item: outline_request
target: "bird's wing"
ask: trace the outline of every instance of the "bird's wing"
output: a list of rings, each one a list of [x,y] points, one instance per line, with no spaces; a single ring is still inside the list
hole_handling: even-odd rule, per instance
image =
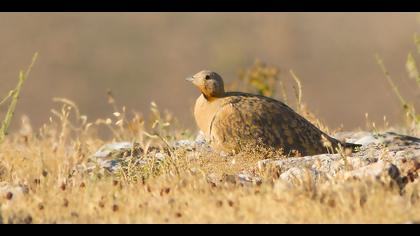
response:
[[[259,96],[232,96],[223,103],[221,108],[213,118],[210,130],[211,139],[222,144],[232,142],[237,143],[243,141],[256,141],[262,144],[274,147],[281,147],[287,153],[293,150],[299,150],[303,155],[315,153],[326,152],[323,146],[322,135],[330,138],[304,118],[295,112],[285,104],[273,99]]]

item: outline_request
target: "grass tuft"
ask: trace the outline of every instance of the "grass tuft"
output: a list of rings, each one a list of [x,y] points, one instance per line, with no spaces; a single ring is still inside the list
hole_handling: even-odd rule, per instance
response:
[[[393,223],[416,222],[420,220],[420,183],[417,178],[408,184],[403,193],[391,183],[376,179],[328,179],[324,177],[316,180],[312,178],[314,166],[322,163],[309,164],[302,172],[291,173],[292,182],[283,181],[281,175],[286,171],[275,165],[264,165],[260,160],[276,158],[280,161],[289,158],[280,150],[262,150],[256,145],[246,146],[244,151],[230,156],[221,155],[205,148],[191,147],[175,147],[173,142],[181,139],[194,140],[195,135],[179,126],[170,112],[163,112],[154,101],[150,104],[151,115],[147,118],[137,112],[130,113],[125,106],[118,106],[114,95],[109,90],[108,99],[112,112],[106,117],[95,120],[88,119],[73,101],[65,98],[54,98],[57,108],[52,109],[50,118],[37,133],[29,127],[27,132],[14,132],[0,144],[0,223]],[[123,160],[119,168],[113,175],[97,167],[88,172],[82,170],[93,160],[92,156],[102,145],[118,141],[126,141],[134,144],[131,150],[109,154],[113,158]],[[320,127],[319,119],[309,112],[303,101],[303,92],[301,80],[291,70],[298,111]],[[267,77],[258,77],[244,82],[253,90],[263,88],[259,93],[275,95],[276,90],[259,84],[268,82]],[[353,159],[340,147],[339,154],[347,170],[353,170]],[[20,93],[20,88],[28,75],[21,72],[19,89],[2,99],[2,103]],[[256,178],[246,183],[238,179],[238,172]],[[104,130],[111,132],[112,138],[101,138],[97,133]],[[284,84],[280,85],[284,100],[288,102]],[[244,71],[259,71],[260,75],[267,74],[254,67]],[[388,151],[384,147],[382,156],[387,156]],[[29,121],[23,124],[30,127]]]

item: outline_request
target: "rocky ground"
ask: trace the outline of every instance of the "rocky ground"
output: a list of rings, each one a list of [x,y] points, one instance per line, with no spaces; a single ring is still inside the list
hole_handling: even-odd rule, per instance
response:
[[[371,178],[383,180],[390,180],[398,185],[402,192],[406,185],[418,179],[420,167],[420,139],[391,132],[373,134],[368,132],[344,132],[336,134],[337,138],[360,144],[362,144],[360,151],[352,154],[324,154],[312,156],[296,157],[282,157],[260,160],[257,164],[256,169],[273,168],[278,170],[279,178],[293,184],[299,182],[311,180],[315,183],[328,180],[346,180],[350,178]],[[89,162],[78,166],[75,171],[82,172],[90,172],[98,169],[104,173],[114,174],[129,163],[133,166],[140,166],[150,163],[150,159],[157,163],[164,161],[169,156],[170,152],[152,148],[147,151],[149,155],[144,155],[144,150],[136,145],[129,142],[119,142],[105,145],[92,155]],[[182,140],[172,143],[173,150],[182,149],[193,158],[205,158],[205,152],[213,152],[200,134],[196,140]],[[223,176],[223,181],[238,182],[245,184],[258,184],[264,179],[253,171],[244,170],[234,175],[227,175]],[[0,186],[0,193],[11,193],[17,197],[27,191],[24,186],[8,186]],[[208,173],[209,182],[215,183],[222,181]],[[220,158],[230,158],[222,153]]]
[[[358,132],[344,132],[336,134],[337,138],[351,142],[362,144],[360,151],[352,154],[324,154],[312,156],[286,158],[282,157],[262,160],[257,163],[259,169],[270,167],[279,170],[280,178],[291,183],[302,181],[311,178],[314,182],[335,179],[345,180],[351,178],[374,178],[378,179],[389,178],[394,181],[403,190],[406,184],[415,181],[418,177],[420,166],[420,139],[391,132],[380,133]],[[92,156],[91,163],[80,168],[93,169],[99,166],[110,173],[117,171],[123,163],[129,161],[139,166],[146,163],[145,156],[142,150],[128,142],[106,144]],[[207,145],[202,136],[199,135],[196,140],[180,140],[172,144],[174,149],[184,149],[193,157],[197,157],[197,153],[211,152],[211,148]],[[246,171],[242,171],[234,176],[225,176],[228,180],[246,183],[258,183],[262,181],[261,176]],[[147,155],[148,158],[154,158],[156,162],[163,161],[170,154],[155,149],[152,155]],[[212,179],[211,173],[209,174],[210,181],[218,182]],[[229,158],[222,154],[220,158]]]
[[[146,176],[143,172],[168,163],[173,161],[174,157],[184,160],[176,165],[190,173],[200,172],[204,178],[199,180],[199,191],[194,187],[180,187],[182,182],[176,178],[167,185],[172,187],[177,200],[181,202],[187,192],[192,199],[197,200],[198,195],[203,198],[208,195],[199,195],[200,191],[220,191],[230,196],[231,191],[244,192],[244,198],[240,198],[243,204],[245,200],[246,191],[267,191],[265,201],[275,201],[269,204],[280,204],[272,199],[278,193],[268,191],[272,185],[274,189],[280,188],[284,190],[282,186],[286,186],[287,191],[281,195],[286,199],[294,199],[295,192],[289,196],[287,192],[297,189],[293,186],[313,186],[309,192],[319,187],[328,187],[330,183],[338,183],[335,188],[347,188],[356,180],[374,180],[366,183],[392,184],[397,194],[409,198],[419,195],[410,187],[417,186],[420,167],[420,139],[391,132],[376,133],[362,132],[345,132],[336,134],[337,138],[363,145],[357,153],[322,154],[313,156],[295,157],[287,157],[271,153],[270,158],[257,158],[248,162],[251,153],[246,153],[245,158],[241,160],[247,165],[239,164],[240,168],[230,168],[243,157],[239,154],[233,156],[214,152],[200,135],[194,140],[179,140],[168,144],[166,148],[151,147],[143,149],[140,145],[127,142],[119,142],[106,144],[94,152],[74,169],[68,178],[75,182],[72,190],[66,195],[62,184],[58,187],[53,184],[57,189],[50,189],[50,183],[40,194],[64,194],[66,199],[76,198],[77,202],[84,201],[70,194],[83,194],[77,181],[81,181],[93,184],[107,183],[107,181],[89,182],[87,176],[106,175],[111,176],[111,180],[117,180],[121,177],[121,173],[129,174],[130,172]],[[8,206],[13,207],[12,202],[22,203],[31,199],[41,186],[37,181],[47,181],[47,173],[42,172],[43,177],[34,179],[34,183],[25,184],[25,181],[15,181],[23,184],[13,185],[6,181],[0,183],[0,196],[4,197],[4,210]],[[150,195],[156,197],[148,188],[154,188],[159,181],[154,178],[150,178],[146,185],[127,184],[127,188],[132,187],[134,192],[121,194],[121,196],[127,196],[139,190],[137,186],[146,186],[145,192],[137,193],[143,197]],[[45,219],[40,215],[35,215],[35,210],[30,214],[32,218],[24,217],[4,218],[3,222],[14,222],[31,223],[33,219]],[[112,188],[102,191],[92,186],[88,189],[96,189],[100,195],[113,194]],[[168,172],[160,172],[161,177],[172,179],[175,175]],[[144,198],[148,204],[161,203],[160,197],[154,200]],[[157,196],[166,196],[162,193],[169,187],[165,186]],[[50,199],[49,195],[38,195],[42,198]],[[83,203],[90,204],[91,195]],[[135,197],[131,199],[127,199],[123,202],[139,200]],[[255,195],[255,202],[260,202],[259,195]],[[416,221],[419,217],[405,217]],[[341,207],[347,210],[345,201]],[[378,202],[383,202],[377,194]],[[307,206],[300,209],[306,212]],[[4,171],[0,165],[0,174]],[[258,213],[263,208],[256,208]],[[215,193],[208,193],[210,197]],[[217,165],[220,159],[221,166]],[[178,187],[173,187],[174,182]],[[209,205],[209,209],[214,209]],[[280,211],[281,207],[276,209]]]

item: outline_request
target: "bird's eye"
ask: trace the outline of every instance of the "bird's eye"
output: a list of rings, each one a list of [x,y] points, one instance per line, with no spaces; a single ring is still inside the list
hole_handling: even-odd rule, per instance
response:
[[[205,80],[209,80],[210,78],[209,74],[208,76],[207,74],[205,77]]]

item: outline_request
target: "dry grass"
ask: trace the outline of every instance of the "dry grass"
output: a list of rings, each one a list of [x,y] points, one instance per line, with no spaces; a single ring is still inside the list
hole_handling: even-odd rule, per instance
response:
[[[38,132],[27,132],[29,124],[23,122],[21,132],[10,135],[0,146],[0,182],[13,186],[24,186],[27,193],[12,195],[7,191],[0,196],[1,218],[3,223],[400,223],[420,220],[420,206],[419,195],[420,185],[418,181],[409,185],[402,196],[398,190],[388,183],[376,181],[330,181],[315,185],[309,181],[292,186],[280,181],[275,171],[257,168],[257,160],[269,157],[273,153],[257,154],[251,150],[230,158],[224,158],[209,152],[189,152],[183,149],[173,150],[169,159],[162,164],[150,163],[143,168],[125,169],[122,174],[112,176],[74,172],[77,165],[86,163],[90,155],[96,151],[102,144],[113,141],[100,139],[95,135],[97,129],[108,127],[115,136],[114,140],[129,140],[138,142],[145,148],[149,146],[160,146],[167,149],[168,140],[183,138],[190,136],[171,125],[173,117],[162,115],[155,104],[152,106],[155,116],[145,120],[135,113],[130,120],[124,112],[115,111],[111,121],[88,122],[71,101],[61,100],[62,108],[60,112],[55,111],[56,116]],[[262,183],[246,185],[233,181],[226,177],[244,170],[264,177]],[[213,182],[208,179],[212,175],[217,181]]]
[[[251,157],[240,159],[233,164],[231,160],[224,160],[219,157],[212,156],[193,161],[179,154],[175,164],[164,169],[159,173],[143,181],[133,181],[115,177],[105,177],[99,178],[93,175],[76,174],[70,177],[71,170],[97,148],[102,141],[88,139],[82,144],[74,139],[67,150],[56,146],[53,139],[40,139],[32,137],[26,142],[16,136],[14,141],[9,140],[1,146],[1,161],[2,169],[1,180],[11,184],[27,185],[28,193],[23,195],[9,197],[6,192],[0,198],[2,222],[63,223],[225,223],[401,223],[420,219],[419,183],[411,184],[403,196],[396,189],[376,181],[370,182],[351,181],[343,182],[327,182],[315,187],[307,183],[292,188],[275,177],[267,178],[259,185],[244,186],[226,181],[215,185],[208,182],[207,173],[235,173],[240,170],[253,168]]]
[[[108,118],[91,121],[80,112],[76,104],[66,99],[56,98],[60,109],[53,109],[51,119],[39,130],[34,132],[28,120],[23,118],[20,131],[7,136],[0,146],[0,186],[22,186],[25,192],[21,194],[14,194],[10,191],[0,192],[0,222],[7,223],[399,223],[420,221],[420,184],[418,180],[408,185],[403,194],[391,181],[363,180],[331,180],[315,184],[309,180],[292,185],[279,180],[279,170],[258,168],[257,161],[278,154],[269,151],[265,153],[257,152],[252,148],[233,157],[222,157],[212,152],[198,151],[191,152],[183,149],[175,149],[170,145],[175,139],[193,139],[194,134],[178,127],[175,119],[168,113],[161,113],[156,104],[152,103],[152,117],[146,118],[138,113],[129,113],[125,107],[119,109],[111,92],[108,100],[114,111]],[[162,162],[149,161],[143,168],[128,164],[115,175],[75,171],[79,165],[86,164],[93,153],[103,144],[122,140],[136,142],[145,150],[155,147],[166,150],[171,156]],[[296,82],[297,109],[322,128],[322,123],[307,110],[302,102],[302,90],[299,79],[291,72]],[[261,182],[247,185],[241,184],[230,176],[242,171],[263,177]],[[266,93],[275,93],[260,81],[253,79],[254,83]],[[112,135],[112,140],[102,139],[97,132],[108,130]],[[277,76],[277,70],[265,69],[272,72],[271,76]]]

